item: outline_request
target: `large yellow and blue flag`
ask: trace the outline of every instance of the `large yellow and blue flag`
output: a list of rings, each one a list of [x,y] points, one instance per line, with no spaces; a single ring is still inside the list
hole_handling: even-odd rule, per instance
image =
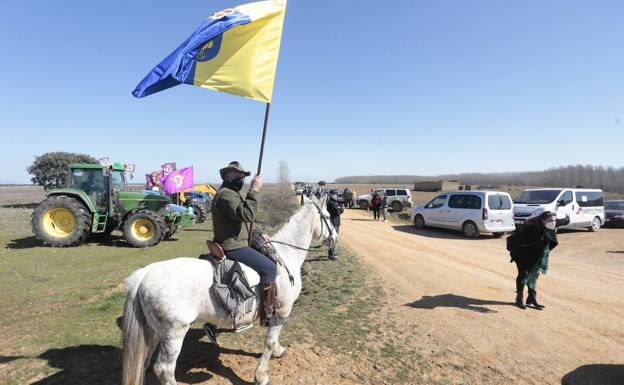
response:
[[[286,4],[286,0],[267,0],[242,5],[215,13],[202,23],[196,31],[173,52],[158,64],[139,84],[133,92],[134,97],[140,98],[170,88],[179,84],[189,84],[266,102],[271,101],[283,26]]]

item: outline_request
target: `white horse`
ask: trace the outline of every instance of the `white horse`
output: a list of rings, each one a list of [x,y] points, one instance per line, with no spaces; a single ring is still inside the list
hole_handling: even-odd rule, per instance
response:
[[[151,264],[134,272],[126,280],[128,291],[124,305],[123,328],[123,385],[143,385],[146,367],[158,347],[153,369],[162,385],[176,385],[174,371],[184,338],[192,323],[198,321],[207,322],[223,328],[232,328],[231,321],[211,289],[213,282],[213,267],[211,262],[194,258],[179,258]],[[335,241],[337,236],[329,220],[325,197],[317,203],[305,198],[302,206],[273,238],[275,248],[295,280],[292,284],[285,268],[278,265],[276,304],[276,316],[286,320],[301,290],[301,268],[305,260],[309,246],[313,238]],[[271,384],[267,373],[270,357],[283,357],[285,350],[278,341],[282,326],[269,326],[260,362],[255,372],[256,385]],[[259,303],[256,308],[241,319],[235,327],[251,324],[258,315]],[[256,287],[256,296],[261,297],[260,288]]]

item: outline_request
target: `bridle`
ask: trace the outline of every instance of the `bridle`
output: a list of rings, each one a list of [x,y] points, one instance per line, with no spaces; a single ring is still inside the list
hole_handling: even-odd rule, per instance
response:
[[[328,222],[321,209],[315,202],[311,202],[316,208],[321,220],[321,229],[320,234],[318,238],[320,241],[323,236],[323,223],[329,229],[329,235],[320,243],[325,244],[331,242],[334,232],[333,228]],[[312,251],[308,248],[304,248],[291,244],[284,242],[272,240],[271,239],[270,243],[275,243],[284,245],[296,249],[304,251]]]

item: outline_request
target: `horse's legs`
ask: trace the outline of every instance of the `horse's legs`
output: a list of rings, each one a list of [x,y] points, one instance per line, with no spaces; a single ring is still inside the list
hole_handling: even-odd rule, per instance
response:
[[[186,326],[176,329],[168,331],[166,335],[161,339],[158,354],[153,369],[157,377],[162,385],[177,385],[174,374],[177,359],[181,349],[184,338],[190,326],[191,325],[186,325]]]
[[[255,380],[257,385],[266,385],[270,384],[267,372],[268,370],[269,361],[272,355],[276,348],[281,348],[282,351],[279,353],[283,354],[284,349],[279,345],[279,336],[282,326],[270,326],[265,340],[264,349],[258,366],[255,373]]]

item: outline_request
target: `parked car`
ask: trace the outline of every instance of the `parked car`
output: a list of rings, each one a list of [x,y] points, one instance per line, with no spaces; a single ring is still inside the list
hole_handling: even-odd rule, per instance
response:
[[[392,209],[395,212],[401,212],[404,208],[413,206],[413,204],[410,190],[406,188],[382,188],[375,191],[386,195],[388,199],[388,207]],[[371,206],[372,194],[366,194],[357,196],[357,204],[362,209],[367,209]]]
[[[476,238],[483,233],[491,233],[497,237],[515,230],[512,199],[508,193],[495,191],[464,191],[460,192],[452,192],[440,194],[424,205],[416,207],[412,211],[411,219],[417,228],[434,227],[451,229],[460,231],[468,238]]]
[[[335,189],[325,188],[321,190],[321,194],[323,195],[327,194],[328,195],[334,194],[337,196],[337,200],[339,204],[344,204],[344,190],[340,189]]]
[[[520,226],[524,225],[525,220],[538,208],[542,207],[546,210],[558,213],[556,218],[561,218],[570,217],[570,223],[562,228],[586,228],[593,232],[598,231],[605,222],[604,199],[604,194],[602,190],[595,189],[544,188],[546,189],[527,189],[518,196],[514,202],[514,216],[515,224]]]
[[[294,188],[296,195],[300,195],[303,194],[306,184],[303,182],[295,182],[294,184]]]
[[[624,200],[612,200],[610,201],[606,201],[604,206],[605,210],[605,225],[624,226]]]

